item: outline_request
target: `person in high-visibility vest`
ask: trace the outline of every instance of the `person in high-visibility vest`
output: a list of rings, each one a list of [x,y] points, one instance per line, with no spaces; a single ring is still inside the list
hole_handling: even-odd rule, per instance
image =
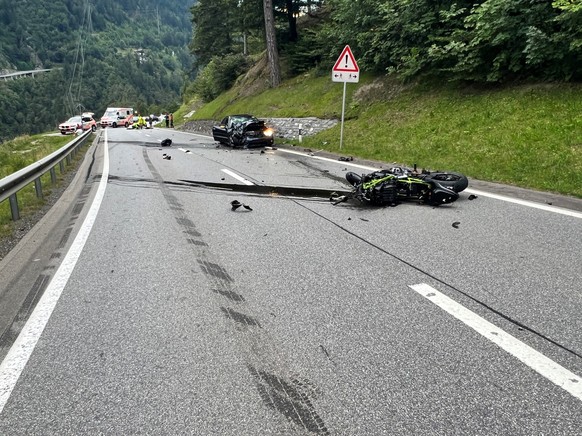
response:
[[[140,129],[146,126],[146,122],[144,118],[139,114],[138,115],[138,119],[137,124]]]

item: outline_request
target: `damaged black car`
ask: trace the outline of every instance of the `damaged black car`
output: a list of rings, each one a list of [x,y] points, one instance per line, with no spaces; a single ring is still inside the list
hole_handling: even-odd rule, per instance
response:
[[[256,147],[272,146],[274,142],[274,132],[272,128],[267,127],[264,121],[248,114],[228,115],[217,126],[213,126],[212,131],[214,140],[222,144],[237,147],[247,148]]]

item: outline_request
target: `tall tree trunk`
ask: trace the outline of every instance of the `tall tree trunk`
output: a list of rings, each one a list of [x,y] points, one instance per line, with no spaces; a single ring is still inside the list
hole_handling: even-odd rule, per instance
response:
[[[270,70],[271,87],[277,87],[281,82],[281,76],[278,53],[275,29],[273,5],[272,0],[263,0],[266,36],[267,54],[267,58]]]
[[[294,14],[294,4],[293,0],[286,0],[286,7],[287,17],[289,25],[289,40],[292,42],[296,42],[298,37],[297,30],[296,18]]]

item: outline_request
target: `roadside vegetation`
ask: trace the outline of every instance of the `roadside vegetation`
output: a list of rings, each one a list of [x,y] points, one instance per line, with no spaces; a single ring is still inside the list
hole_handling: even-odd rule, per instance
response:
[[[312,137],[305,137],[301,145],[314,151],[323,150],[385,162],[462,172],[473,178],[564,194],[582,198],[582,43],[582,7],[575,1],[533,2],[526,0],[448,0],[435,3],[427,0],[372,0],[361,2],[350,0],[305,1],[301,0],[274,0],[283,83],[273,87],[264,45],[261,41],[262,30],[256,20],[238,19],[250,10],[255,18],[260,15],[258,3],[234,0],[219,0],[231,7],[215,9],[215,0],[201,0],[192,8],[194,28],[191,49],[196,58],[198,77],[184,88],[183,105],[176,114],[177,124],[194,111],[188,118],[218,120],[231,113],[250,113],[260,117],[300,117],[341,118],[343,84],[331,81],[331,69],[345,44],[349,44],[363,74],[358,84],[348,84],[343,146],[340,150],[340,125]],[[251,41],[246,65],[239,59],[242,41]],[[277,140],[299,146],[297,141]],[[236,7],[240,14],[229,14]]]
[[[43,158],[62,147],[74,137],[61,135],[55,136],[35,135],[33,136],[22,136],[0,144],[0,179],[5,177]],[[50,173],[45,174],[41,179],[44,198],[37,198],[35,189],[34,182],[17,193],[21,216],[29,216],[41,208],[45,203],[46,199],[54,189],[62,186],[65,176],[57,169],[57,185],[51,185]],[[9,201],[5,200],[0,205],[0,239],[11,235],[20,224],[12,221]],[[65,165],[65,172],[76,167],[76,163],[82,156],[81,152],[72,161],[70,166]]]

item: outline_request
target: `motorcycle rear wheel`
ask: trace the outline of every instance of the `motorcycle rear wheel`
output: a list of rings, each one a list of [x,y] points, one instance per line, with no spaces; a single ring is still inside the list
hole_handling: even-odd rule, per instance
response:
[[[461,173],[449,172],[436,172],[425,175],[423,178],[426,181],[434,181],[445,187],[446,187],[458,193],[461,192],[468,187],[468,178]]]

